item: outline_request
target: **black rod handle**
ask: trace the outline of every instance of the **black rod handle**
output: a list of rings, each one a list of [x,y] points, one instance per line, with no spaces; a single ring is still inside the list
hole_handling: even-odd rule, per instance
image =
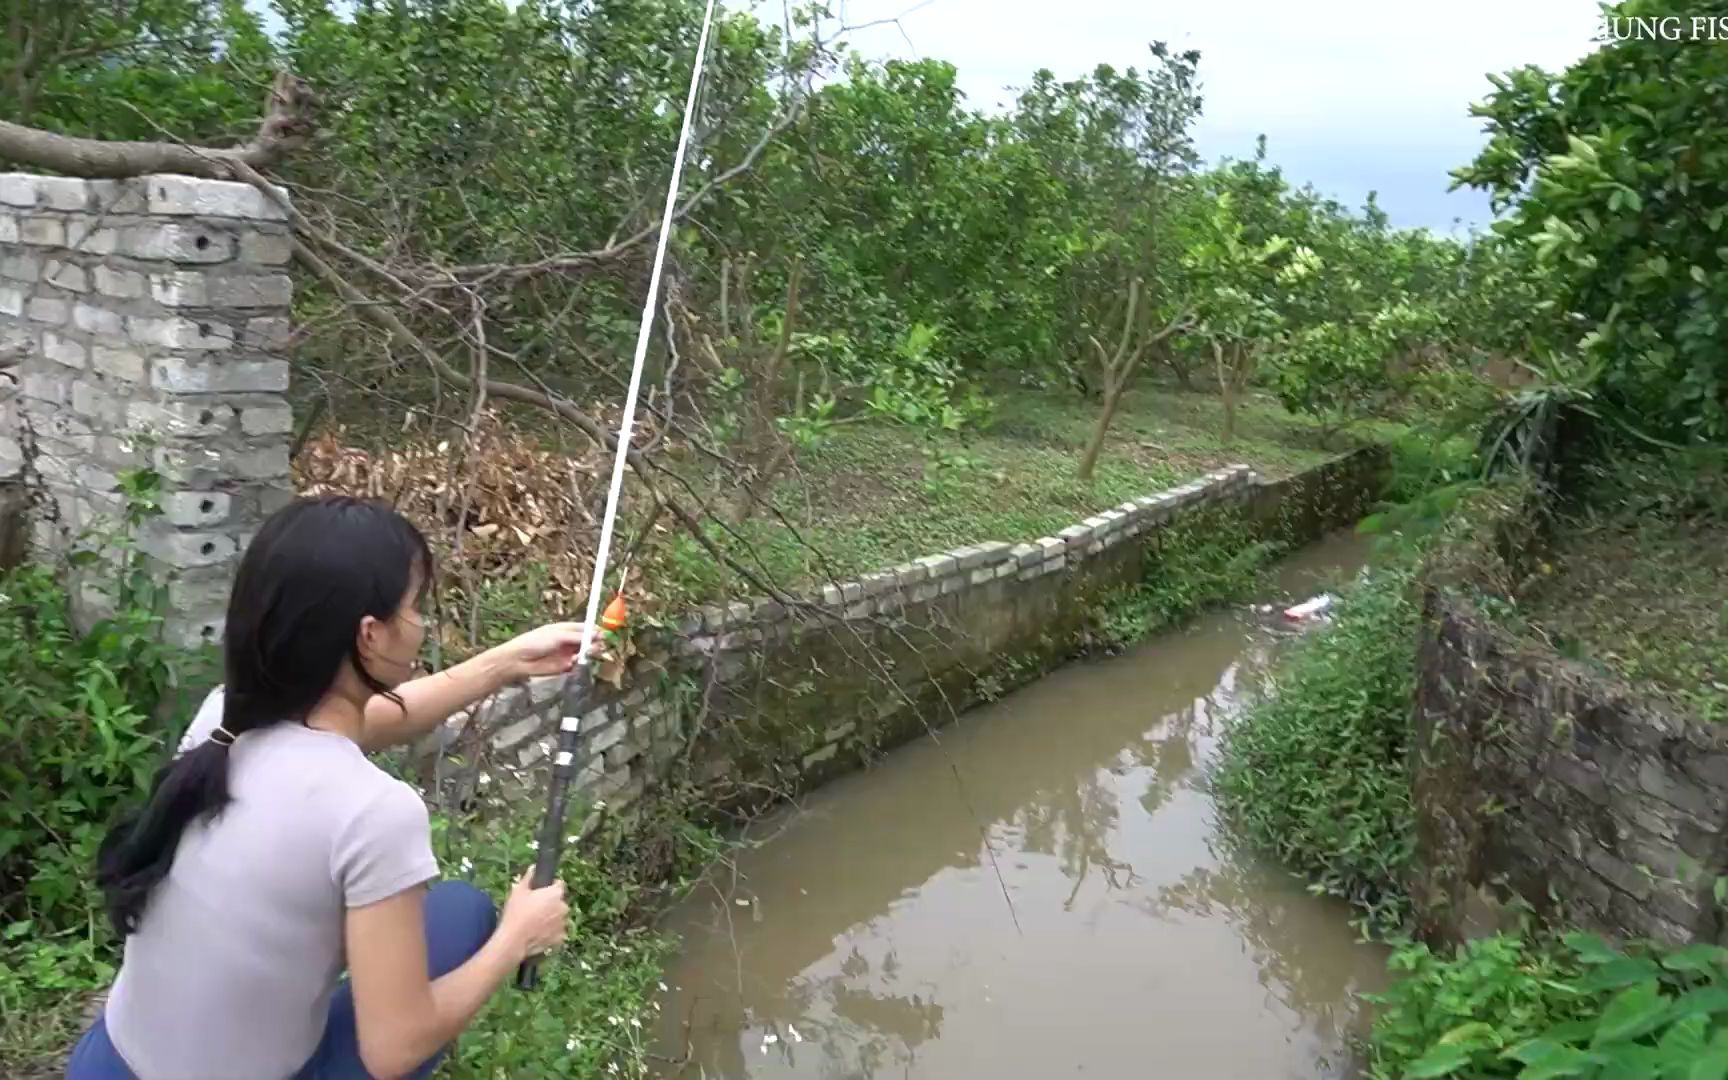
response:
[[[536,851],[536,860],[530,886],[537,889],[553,884],[561,861],[568,789],[575,772],[573,758],[578,739],[577,722],[587,701],[591,680],[590,667],[580,658],[567,686],[561,711],[559,741],[552,762],[547,809]],[[528,956],[519,965],[516,980],[517,989],[527,991],[535,989],[538,983],[538,956]]]

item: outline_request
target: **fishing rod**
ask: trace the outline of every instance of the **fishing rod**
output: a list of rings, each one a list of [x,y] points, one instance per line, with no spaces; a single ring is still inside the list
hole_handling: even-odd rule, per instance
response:
[[[561,702],[560,737],[552,762],[546,815],[541,829],[532,884],[536,889],[551,885],[562,857],[569,787],[575,775],[580,720],[594,681],[588,658],[597,624],[615,633],[627,619],[622,583],[602,616],[598,608],[606,577],[606,564],[613,533],[649,341],[651,336],[662,273],[682,176],[716,0],[707,0],[660,226],[646,300],[642,309],[631,374],[618,433],[610,485],[587,603],[580,647]],[[516,982],[519,989],[532,990],[537,984],[538,957],[528,957],[519,968]]]

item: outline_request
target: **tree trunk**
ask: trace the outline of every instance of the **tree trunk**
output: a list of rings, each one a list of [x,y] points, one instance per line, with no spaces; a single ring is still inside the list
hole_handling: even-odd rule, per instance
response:
[[[1228,445],[1233,441],[1235,426],[1235,383],[1233,366],[1226,363],[1226,354],[1232,351],[1215,342],[1213,348],[1217,376],[1224,408],[1224,423],[1222,441]]]
[[[1081,482],[1089,484],[1093,481],[1095,468],[1110,425],[1117,410],[1122,396],[1122,385],[1113,385],[1106,386],[1103,404],[1092,437],[1080,463],[1078,477]]]
[[[1195,392],[1195,387],[1193,383],[1191,368],[1186,365],[1171,363],[1171,368],[1175,375],[1179,390],[1189,393]]]

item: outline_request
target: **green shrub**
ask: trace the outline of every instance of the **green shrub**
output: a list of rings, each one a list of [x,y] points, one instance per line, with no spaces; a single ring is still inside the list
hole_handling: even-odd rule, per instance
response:
[[[1288,867],[1312,880],[1314,891],[1345,898],[1358,908],[1374,930],[1400,927],[1409,909],[1404,876],[1413,851],[1414,818],[1405,759],[1414,676],[1417,611],[1409,596],[1410,571],[1396,566],[1383,568],[1340,598],[1333,624],[1296,644],[1270,679],[1267,696],[1251,705],[1230,725],[1224,737],[1214,782],[1219,808],[1240,840],[1278,856]]]
[[[118,561],[103,587],[114,613],[80,634],[72,620],[72,599],[60,568],[26,564],[0,576],[0,792],[0,978],[0,1058],[24,1060],[58,1050],[69,1037],[87,994],[112,977],[116,957],[90,871],[103,833],[116,807],[145,793],[163,754],[165,734],[151,718],[167,690],[178,656],[161,638],[156,597],[128,539],[136,526],[155,511],[155,482],[148,472],[123,477],[129,513],[113,534],[93,535],[70,562],[92,572],[105,569],[89,551],[104,544]]]
[[[1210,520],[1199,520],[1170,526],[1145,553],[1142,579],[1133,586],[1107,598],[1093,614],[1086,632],[1090,646],[1108,651],[1119,649],[1179,623],[1201,610],[1250,595],[1259,583],[1263,569],[1277,555],[1274,544],[1249,539],[1245,524],[1234,514],[1217,514]]]
[[[1417,944],[1398,950],[1390,965],[1403,976],[1388,992],[1370,997],[1379,1007],[1371,1037],[1370,1076],[1376,1080],[1452,1077],[1468,1080],[1497,1077],[1664,1078],[1699,1080],[1728,1077],[1728,950],[1707,943],[1674,948],[1638,945],[1619,952],[1591,935],[1571,934],[1561,939],[1501,935],[1472,942],[1446,959]]]

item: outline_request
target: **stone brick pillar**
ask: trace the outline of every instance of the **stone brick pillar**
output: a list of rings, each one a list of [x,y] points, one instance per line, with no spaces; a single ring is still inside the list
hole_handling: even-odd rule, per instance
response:
[[[37,550],[62,550],[121,512],[120,477],[130,470],[153,470],[161,480],[163,511],[138,538],[152,568],[168,586],[171,639],[188,645],[219,640],[233,565],[262,517],[290,498],[288,376],[290,239],[283,208],[250,185],[163,174],[113,182],[0,173],[0,350],[23,350],[15,431],[0,426],[0,472],[10,451],[21,457],[25,482],[42,490],[32,537]],[[96,611],[103,601],[87,581],[80,597]]]

